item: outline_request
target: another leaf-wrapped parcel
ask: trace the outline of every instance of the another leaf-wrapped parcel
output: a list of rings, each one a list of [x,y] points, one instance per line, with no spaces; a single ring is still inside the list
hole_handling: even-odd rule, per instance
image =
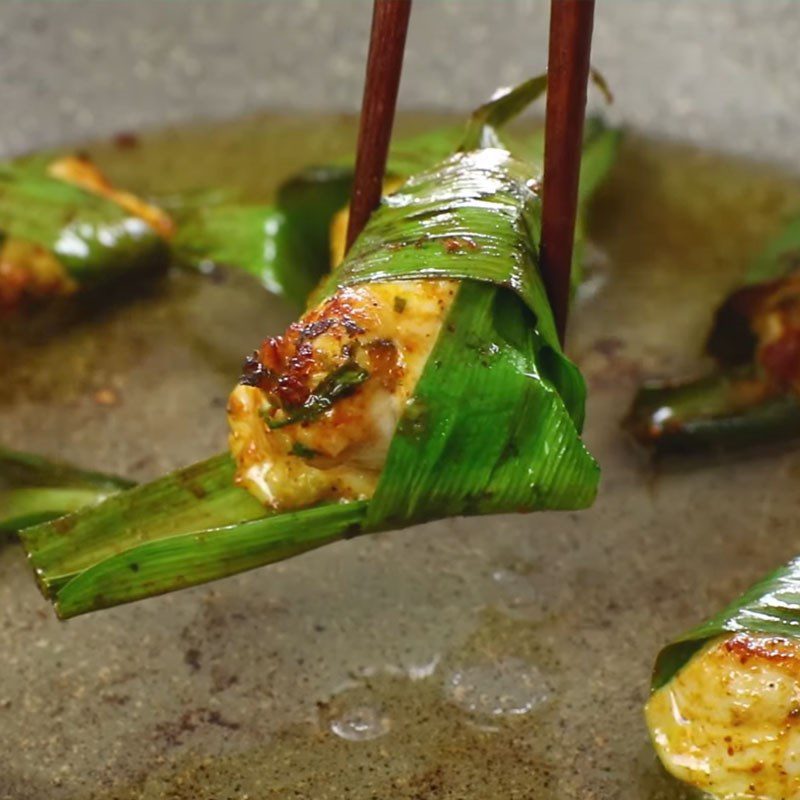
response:
[[[659,653],[653,676],[653,692],[646,708],[647,723],[656,749],[666,768],[679,778],[720,800],[785,800],[800,796],[800,773],[797,769],[800,707],[800,559],[796,559],[759,582],[721,613],[675,640]]]
[[[39,159],[0,165],[0,317],[35,304],[70,295],[81,289],[95,287],[136,271],[159,269],[169,260],[168,240],[172,231],[172,221],[164,212],[132,195],[114,188],[92,163],[79,157],[67,157],[46,163]]]
[[[639,390],[624,424],[638,441],[659,453],[711,451],[730,451],[746,447],[788,442],[800,436],[800,272],[797,255],[800,242],[800,220],[794,219],[775,237],[751,263],[745,284],[730,295],[717,311],[706,345],[707,353],[717,362],[714,369],[698,378],[685,381],[655,381],[647,383]]]
[[[582,377],[560,350],[536,261],[540,213],[538,170],[501,147],[470,146],[407,181],[381,204],[350,252],[319,291],[316,305],[282,337],[265,340],[230,402],[235,463],[227,453],[119,495],[91,509],[24,532],[22,537],[43,589],[63,618],[182,587],[281,559],[342,538],[419,523],[446,516],[586,507],[594,500],[600,470],[580,440],[585,392]],[[357,437],[375,421],[377,396],[398,422],[382,432],[386,446],[344,462],[308,444],[320,430]],[[412,322],[423,307],[436,319],[414,382],[408,380],[414,355],[408,350],[408,363],[398,361],[400,345],[422,335]],[[342,346],[328,354],[324,373],[314,348],[335,332]],[[541,81],[532,81],[513,91],[530,100],[542,89]],[[269,464],[252,463],[261,446],[278,455]],[[279,366],[281,349],[289,353],[291,364]],[[367,328],[377,320],[384,326],[376,336]],[[390,300],[378,310],[380,297]]]

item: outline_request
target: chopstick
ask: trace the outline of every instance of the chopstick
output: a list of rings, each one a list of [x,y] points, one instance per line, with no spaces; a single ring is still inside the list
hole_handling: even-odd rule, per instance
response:
[[[411,0],[374,0],[371,34],[359,130],[355,171],[351,199],[346,245],[348,250],[363,229],[371,214],[380,202],[400,80],[406,36],[411,8]]]
[[[551,0],[545,145],[542,232],[540,248],[542,272],[560,340],[564,341],[570,294],[570,273],[577,205],[577,196],[595,0]],[[374,0],[372,25],[358,138],[356,162],[347,235],[347,249],[351,246],[380,202],[399,85],[412,0]]]
[[[574,237],[583,129],[590,64],[590,54],[595,0],[551,0],[543,189],[542,229],[540,252],[542,274],[550,301],[559,338],[564,343],[570,294],[570,271]]]

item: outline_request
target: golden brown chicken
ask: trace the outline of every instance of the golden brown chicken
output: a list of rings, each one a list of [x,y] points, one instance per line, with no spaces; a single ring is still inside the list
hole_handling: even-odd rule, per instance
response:
[[[242,380],[232,393],[228,405],[231,448],[237,464],[237,480],[266,505],[278,509],[300,508],[324,500],[369,498],[375,489],[393,433],[426,363],[459,285],[456,281],[419,280],[364,284],[343,288],[292,324],[283,336],[267,339],[246,363]]]
[[[668,770],[677,777],[721,800],[797,800],[800,796],[800,645],[795,641],[763,635],[739,633],[715,638],[690,660],[670,681],[652,695],[646,707],[647,723],[660,758]]]

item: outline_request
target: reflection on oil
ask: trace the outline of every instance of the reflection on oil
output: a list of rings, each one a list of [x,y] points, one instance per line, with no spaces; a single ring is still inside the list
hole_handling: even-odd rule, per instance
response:
[[[318,703],[320,728],[327,728],[340,738],[352,742],[366,742],[385,736],[391,730],[392,722],[381,701],[372,688],[368,679],[349,681],[326,702]]]
[[[366,741],[378,738],[388,733],[391,727],[391,721],[380,709],[369,706],[356,706],[345,710],[330,723],[330,729],[340,738],[350,741]]]

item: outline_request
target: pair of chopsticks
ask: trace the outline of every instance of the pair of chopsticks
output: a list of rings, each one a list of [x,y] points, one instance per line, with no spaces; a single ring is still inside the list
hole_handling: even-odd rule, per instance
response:
[[[541,268],[560,339],[564,341],[570,292],[570,273],[577,203],[578,185],[595,0],[551,0],[549,42],[542,222],[540,249]],[[356,164],[347,239],[348,249],[364,227],[371,213],[380,202],[399,85],[412,0],[375,0],[358,140]]]

